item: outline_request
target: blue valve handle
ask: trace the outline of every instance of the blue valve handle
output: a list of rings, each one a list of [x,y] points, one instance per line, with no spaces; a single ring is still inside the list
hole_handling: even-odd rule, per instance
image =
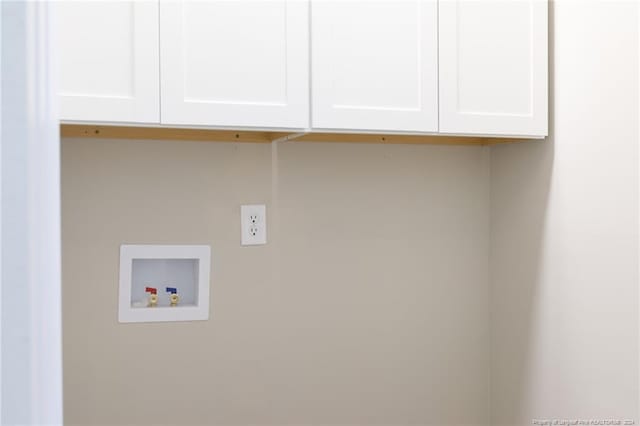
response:
[[[169,293],[173,294],[177,294],[177,288],[170,287],[166,287],[166,292]]]

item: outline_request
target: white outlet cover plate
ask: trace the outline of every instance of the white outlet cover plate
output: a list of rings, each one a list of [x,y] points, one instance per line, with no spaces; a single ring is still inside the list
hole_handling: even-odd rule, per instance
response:
[[[241,245],[263,245],[267,243],[266,205],[241,205]],[[251,219],[255,217],[255,221]]]

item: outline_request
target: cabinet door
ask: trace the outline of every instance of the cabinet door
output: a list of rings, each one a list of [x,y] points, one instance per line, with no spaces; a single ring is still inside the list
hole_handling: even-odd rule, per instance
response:
[[[277,127],[304,128],[308,126],[309,97],[308,80],[308,2],[301,0],[242,0],[174,1],[169,0],[160,2],[161,56],[162,124],[203,125],[230,127]]]
[[[151,1],[138,2],[130,1],[61,1],[54,3],[55,26],[57,47],[56,52],[59,58],[59,87],[61,119],[68,120],[159,123],[159,70],[158,3]]]
[[[439,5],[440,61],[440,132],[467,133],[498,135],[520,135],[543,136],[547,134],[547,2],[543,0],[441,0]]]
[[[313,109],[312,124],[313,128],[421,132],[434,132],[438,130],[437,101],[437,2],[433,0],[313,0],[312,5],[312,89]]]

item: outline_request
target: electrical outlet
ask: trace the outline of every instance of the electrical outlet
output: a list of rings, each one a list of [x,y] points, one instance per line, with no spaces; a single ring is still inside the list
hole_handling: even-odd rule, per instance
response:
[[[263,245],[267,243],[266,227],[266,205],[241,205],[241,245]]]

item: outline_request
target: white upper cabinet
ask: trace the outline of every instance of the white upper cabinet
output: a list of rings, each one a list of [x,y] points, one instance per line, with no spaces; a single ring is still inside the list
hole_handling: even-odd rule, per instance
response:
[[[547,1],[540,0],[440,0],[439,8],[440,131],[445,133],[543,136],[547,134]]]
[[[438,132],[438,5],[436,0],[313,0],[311,13],[312,31],[311,41],[312,61],[312,128],[414,132]]]
[[[62,120],[84,120],[88,121],[158,123],[160,110],[159,103],[159,69],[158,2],[88,1],[54,1],[57,45],[56,53],[60,68],[59,73],[60,115]]]
[[[538,137],[547,136],[548,92],[547,0],[154,0],[128,1],[85,0],[55,2],[60,76],[61,118],[70,121],[141,123],[186,126],[330,132],[376,132]]]
[[[251,0],[177,1],[168,0],[160,2],[162,123],[169,124],[235,127],[307,128],[309,119],[309,64],[308,35],[309,29],[308,2],[301,0]]]

